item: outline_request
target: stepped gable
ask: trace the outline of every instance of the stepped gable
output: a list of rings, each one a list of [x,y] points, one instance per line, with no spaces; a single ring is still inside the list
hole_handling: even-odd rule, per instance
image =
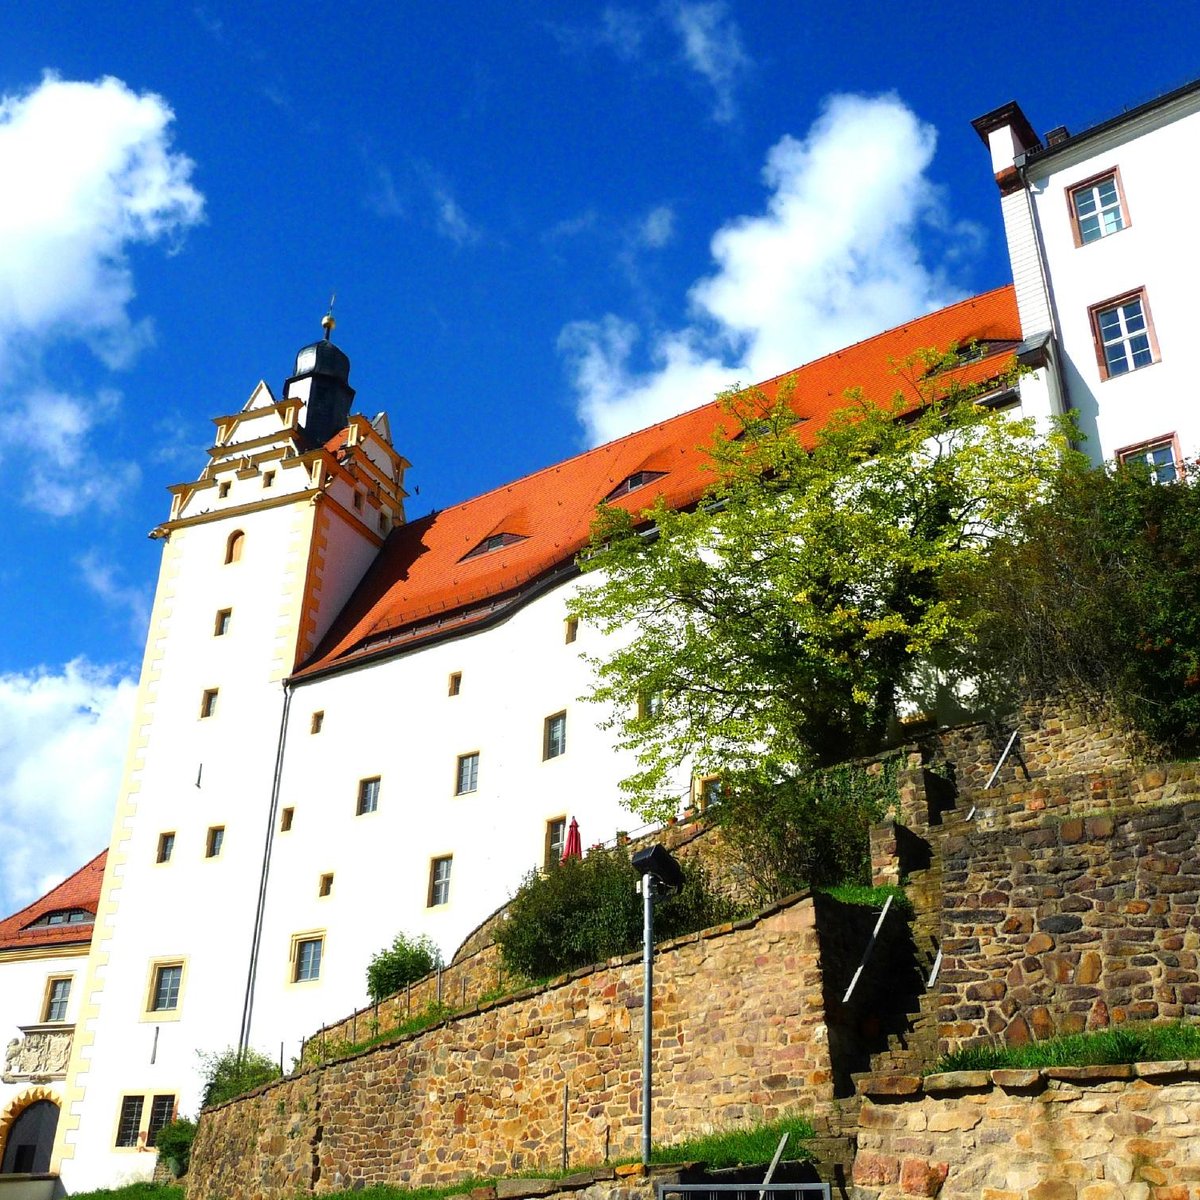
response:
[[[651,480],[611,501],[639,514],[661,497],[674,508],[695,503],[713,480],[706,450],[716,432],[732,423],[718,402],[710,403],[601,446],[462,503],[411,522],[392,532],[368,573],[311,659],[296,674],[302,677],[403,650],[415,644],[485,624],[573,566],[575,555],[586,545],[597,505],[631,477],[645,471]],[[900,386],[891,365],[919,348],[985,342],[986,354],[959,370],[967,383],[994,377],[1008,364],[1021,332],[1012,285],[956,303],[759,384],[769,400],[789,378],[796,381],[793,406],[803,421],[798,435],[807,444],[843,403],[845,389],[858,386],[869,397],[888,398]]]
[[[71,910],[83,910],[95,915],[98,904],[107,854],[106,849],[57,886],[30,905],[0,922],[0,952],[55,945],[86,944],[91,940],[93,925],[90,921],[52,925],[38,925],[39,920],[53,913]]]

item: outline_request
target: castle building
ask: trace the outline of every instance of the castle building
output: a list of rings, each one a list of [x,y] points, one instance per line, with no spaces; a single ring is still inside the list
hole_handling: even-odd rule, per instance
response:
[[[69,1000],[73,1036],[66,1076],[45,1096],[18,1078],[5,1094],[10,1129],[35,1102],[61,1105],[50,1166],[70,1192],[150,1176],[153,1134],[167,1116],[199,1109],[199,1053],[248,1046],[290,1064],[304,1036],[364,1002],[366,963],[399,932],[429,935],[447,955],[511,894],[526,872],[556,859],[572,817],[588,845],[631,823],[617,788],[634,764],[613,748],[603,712],[582,701],[604,639],[567,613],[596,505],[606,501],[640,513],[661,496],[677,507],[697,502],[709,481],[704,448],[729,417],[712,402],[446,509],[407,521],[403,459],[386,417],[355,414],[349,359],[332,341],[330,318],[323,339],[301,349],[279,398],[261,381],[242,406],[217,417],[208,460],[196,479],[172,487],[170,515],[154,532],[163,549],[131,739],[107,855],[98,896],[78,908],[95,914],[88,954],[80,925]],[[1154,453],[1169,433],[1172,456],[1197,442],[1195,419],[1168,389],[1183,314],[1181,256],[1153,257],[1175,198],[1162,183],[1194,129],[1193,91],[1128,114],[1118,124],[1042,147],[1014,104],[975,122],[993,154],[1016,283],[960,302],[763,383],[769,399],[791,378],[800,438],[811,440],[853,385],[884,399],[899,386],[890,365],[920,347],[976,344],[973,378],[995,378],[1015,353],[1033,368],[1016,394],[997,394],[995,402],[1039,419],[1074,407],[1096,457]],[[6,979],[29,964],[9,961],[3,933],[72,907],[53,893],[0,928],[0,1010],[27,1041],[51,1015],[39,1000],[58,966],[39,965],[9,1006]],[[683,763],[676,782],[681,808],[699,785]],[[1113,215],[1108,176],[1119,183],[1122,226]],[[1152,304],[1158,337],[1144,334]],[[0,1155],[10,1160],[0,1115]]]

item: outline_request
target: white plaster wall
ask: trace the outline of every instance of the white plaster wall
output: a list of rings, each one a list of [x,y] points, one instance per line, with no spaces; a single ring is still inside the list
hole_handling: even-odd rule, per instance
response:
[[[237,1043],[283,697],[280,675],[295,617],[282,597],[286,579],[302,585],[313,508],[301,503],[174,531],[165,562],[174,575],[162,619],[153,629],[142,683],[154,696],[141,768],[127,802],[135,807],[124,821],[119,807],[114,847],[128,831],[125,866],[115,866],[115,933],[96,947],[110,956],[99,972],[101,1007],[89,1030],[95,1041],[78,1082],[85,1087],[79,1130],[68,1137],[75,1154],[62,1163],[62,1177],[72,1191],[150,1174],[154,1154],[113,1148],[114,1128],[122,1094],[175,1093],[184,1113],[195,1113],[200,1098],[196,1050],[219,1050]],[[175,1014],[145,1014],[151,962],[164,957],[186,963],[180,1007]],[[247,534],[241,561],[224,566],[226,538],[235,526]],[[221,856],[205,858],[206,830],[215,824],[226,828]],[[174,831],[176,845],[169,863],[156,863],[159,834]],[[216,714],[200,719],[201,693],[211,686],[219,689]],[[215,613],[226,606],[234,610],[228,634],[213,637]]]
[[[252,1031],[254,1045],[277,1057],[282,1040],[288,1059],[299,1051],[299,1038],[366,1002],[365,968],[372,954],[390,942],[395,932],[428,933],[449,957],[472,929],[509,897],[527,870],[542,865],[546,821],[562,816],[578,819],[584,847],[642,823],[621,806],[618,781],[632,769],[632,761],[612,749],[612,734],[596,727],[604,713],[579,699],[589,686],[590,670],[580,655],[601,651],[600,634],[581,623],[575,644],[564,643],[565,603],[574,581],[540,597],[498,626],[296,688],[292,706],[279,805],[295,808],[293,828],[275,836]],[[320,929],[326,934],[320,981],[291,984],[289,954],[293,934]],[[427,907],[431,858],[453,854],[450,903]],[[562,709],[567,712],[567,751],[560,757],[543,762],[543,720]],[[480,753],[478,791],[455,796],[457,755]],[[381,777],[378,811],[356,816],[359,779]],[[319,877],[334,873],[332,895],[318,897]],[[449,675],[462,672],[461,694],[448,696]],[[312,712],[325,713],[320,734],[310,734]],[[677,785],[683,799],[691,781],[682,773]]]
[[[1200,266],[1200,228],[1193,210],[1200,169],[1200,98],[1192,96],[1084,144],[1053,155],[1040,171],[1036,160],[1029,170],[1061,339],[1066,387],[1088,441],[1086,446],[1095,461],[1112,458],[1118,448],[1177,432],[1185,456],[1200,451],[1200,407],[1195,402],[1193,372],[1188,356],[1195,336],[1195,275]],[[1145,286],[1161,353],[1159,363],[1102,382],[1088,316],[1088,306]],[[1128,208],[1129,228],[1080,247],[1074,245],[1067,190],[1077,183],[1112,167],[1119,167]]]

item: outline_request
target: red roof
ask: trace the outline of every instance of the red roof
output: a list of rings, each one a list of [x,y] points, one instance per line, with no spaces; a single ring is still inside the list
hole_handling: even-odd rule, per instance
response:
[[[586,545],[597,506],[623,480],[640,471],[666,473],[614,502],[634,511],[645,511],[660,494],[674,507],[695,503],[713,481],[706,450],[717,430],[731,421],[719,403],[713,402],[606,444],[457,505],[416,520],[394,531],[317,651],[297,675],[333,668],[477,625],[506,608],[524,592],[570,568],[578,551]],[[1022,337],[1012,285],[957,303],[861,342],[759,385],[772,400],[783,380],[797,381],[791,405],[806,419],[799,432],[805,442],[844,404],[845,389],[859,386],[868,397],[884,402],[901,387],[891,365],[918,349],[979,341],[1001,343],[967,370],[972,378],[993,376]],[[517,537],[501,548],[463,558],[484,540],[500,533]]]
[[[55,945],[77,944],[86,947],[92,938],[93,923],[37,925],[38,920],[52,913],[73,910],[83,910],[96,915],[107,853],[103,851],[59,885],[24,909],[0,922],[0,952]]]

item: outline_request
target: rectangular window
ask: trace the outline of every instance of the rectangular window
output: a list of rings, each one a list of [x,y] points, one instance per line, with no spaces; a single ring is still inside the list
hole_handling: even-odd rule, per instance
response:
[[[319,937],[297,939],[294,946],[294,982],[314,981],[319,979],[323,949],[323,938]]]
[[[578,618],[572,617],[568,617],[565,621],[564,625],[565,637],[565,643],[570,644],[576,641],[578,633],[579,622]]]
[[[477,791],[479,760],[478,752],[459,756],[457,761],[456,794],[460,795]]]
[[[158,1134],[173,1118],[175,1108],[176,1096],[169,1094],[153,1095],[147,1134],[147,1146],[154,1146]]]
[[[215,826],[208,829],[206,844],[206,857],[211,858],[219,856],[222,850],[225,831],[225,827]]]
[[[544,724],[544,736],[543,755],[544,761],[563,755],[566,748],[566,713],[563,712],[546,717]]]
[[[56,978],[50,980],[47,991],[46,1002],[42,1020],[46,1022],[65,1022],[67,1018],[67,1009],[72,982],[70,978]]]
[[[657,717],[661,713],[662,705],[661,697],[658,693],[647,691],[639,693],[638,700],[638,718],[644,720]]]
[[[271,470],[269,471],[265,471],[262,476],[262,486],[264,489],[272,487],[275,477],[275,471]]]
[[[567,823],[565,816],[551,820],[546,823],[544,861],[544,869],[549,870],[561,862],[566,841]]]
[[[709,806],[717,803],[721,797],[722,782],[720,776],[708,776],[695,779],[693,787],[694,803],[701,812],[706,811]]]
[[[228,497],[230,489],[230,483],[227,481],[218,484],[218,498],[223,499]]]
[[[280,831],[282,832],[291,831],[294,817],[294,807],[284,807],[281,814]]]
[[[1166,483],[1175,481],[1178,476],[1178,464],[1179,460],[1177,438],[1172,434],[1117,451],[1116,458],[1123,464],[1143,463],[1148,469],[1151,477],[1155,483]]]
[[[214,636],[223,636],[227,634],[229,628],[232,610],[228,608],[218,610],[216,616],[214,626]]]
[[[319,891],[318,893],[320,897],[326,897],[331,895],[334,877],[333,873],[321,874],[319,881]]]
[[[448,684],[448,695],[452,697],[459,695],[461,690],[462,672],[454,672],[450,674]]]
[[[1109,379],[1157,362],[1159,355],[1145,292],[1140,289],[1132,293],[1094,306],[1089,311],[1095,340],[1098,362],[1102,379]]]
[[[431,859],[429,896],[428,907],[444,905],[449,901],[452,855]]]
[[[115,1145],[119,1148],[128,1148],[137,1147],[139,1143],[139,1133],[144,1101],[142,1096],[124,1096],[122,1100]]]
[[[165,832],[159,835],[156,860],[159,863],[165,863],[169,861],[173,852],[175,841],[175,832]]]
[[[151,992],[150,1012],[175,1011],[178,1006],[182,976],[182,964],[164,964],[155,967]]]
[[[387,534],[389,527],[389,519],[386,513],[381,512],[378,517],[378,526],[380,534]]]
[[[322,710],[312,712],[310,727],[310,734],[318,734],[322,731],[324,718],[324,712]]]
[[[200,718],[208,718],[215,714],[218,695],[218,689],[206,689],[202,694],[202,700],[200,708]]]
[[[1081,246],[1125,229],[1129,223],[1119,171],[1115,167],[1070,188],[1069,197],[1075,244]]]
[[[357,808],[357,816],[375,812],[378,806],[378,800],[381,780],[379,776],[361,780],[359,784]]]
[[[353,496],[353,506],[356,511],[361,511],[363,507],[363,497],[362,493],[356,491]]]

